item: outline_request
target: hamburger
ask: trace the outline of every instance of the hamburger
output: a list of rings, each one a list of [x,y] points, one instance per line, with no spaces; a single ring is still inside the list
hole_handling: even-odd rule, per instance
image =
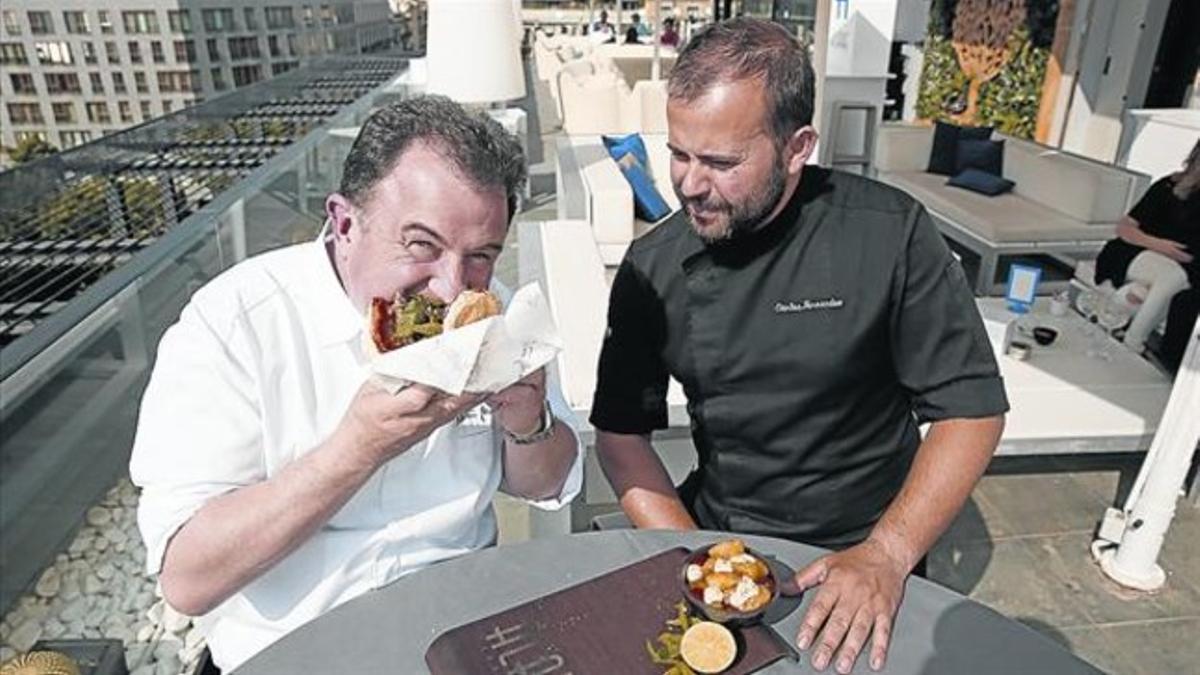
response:
[[[420,295],[405,298],[399,294],[392,300],[377,297],[372,299],[369,320],[369,332],[375,347],[382,353],[405,347],[426,338],[501,314],[502,308],[499,300],[492,292],[465,290],[449,306],[435,299]]]

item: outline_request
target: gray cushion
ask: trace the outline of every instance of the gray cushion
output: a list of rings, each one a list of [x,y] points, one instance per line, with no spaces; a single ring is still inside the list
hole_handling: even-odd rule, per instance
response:
[[[1044,243],[1086,241],[1102,241],[1115,236],[1115,223],[1091,224],[1070,217],[1025,198],[1016,192],[991,197],[947,186],[945,177],[918,171],[881,173],[878,178],[909,193],[933,213],[958,224],[986,240],[995,243]]]

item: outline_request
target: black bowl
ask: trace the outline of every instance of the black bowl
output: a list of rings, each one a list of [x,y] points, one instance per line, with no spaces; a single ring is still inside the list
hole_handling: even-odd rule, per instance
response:
[[[724,607],[715,607],[704,602],[702,595],[692,590],[686,578],[686,570],[690,564],[702,564],[708,557],[708,547],[694,549],[685,560],[678,576],[681,590],[688,603],[699,613],[707,619],[731,627],[740,627],[754,625],[762,622],[765,613],[779,597],[780,592],[778,575],[769,558],[748,547],[745,552],[766,564],[768,569],[768,579],[771,589],[771,599],[761,607],[751,612],[744,612]]]
[[[1053,328],[1042,326],[1037,326],[1032,329],[1032,333],[1035,341],[1040,345],[1047,346],[1053,343],[1057,337],[1058,331]]]

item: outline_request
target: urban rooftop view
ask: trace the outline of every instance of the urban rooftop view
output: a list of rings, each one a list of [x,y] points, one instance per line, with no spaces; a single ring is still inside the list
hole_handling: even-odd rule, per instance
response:
[[[347,2],[9,0],[0,12],[0,674],[181,675],[296,673],[1194,673],[1200,665],[1200,52],[1200,3],[1184,0],[358,0]]]

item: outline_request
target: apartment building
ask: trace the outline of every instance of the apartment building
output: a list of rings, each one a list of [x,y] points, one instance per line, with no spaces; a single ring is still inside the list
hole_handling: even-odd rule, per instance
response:
[[[327,54],[354,54],[378,51],[392,45],[393,33],[387,0],[359,0],[333,3],[235,0],[7,0],[0,11],[0,146],[13,147],[24,138],[40,138],[60,149],[72,147],[114,131],[177,110],[216,95],[296,68],[308,59]]]

